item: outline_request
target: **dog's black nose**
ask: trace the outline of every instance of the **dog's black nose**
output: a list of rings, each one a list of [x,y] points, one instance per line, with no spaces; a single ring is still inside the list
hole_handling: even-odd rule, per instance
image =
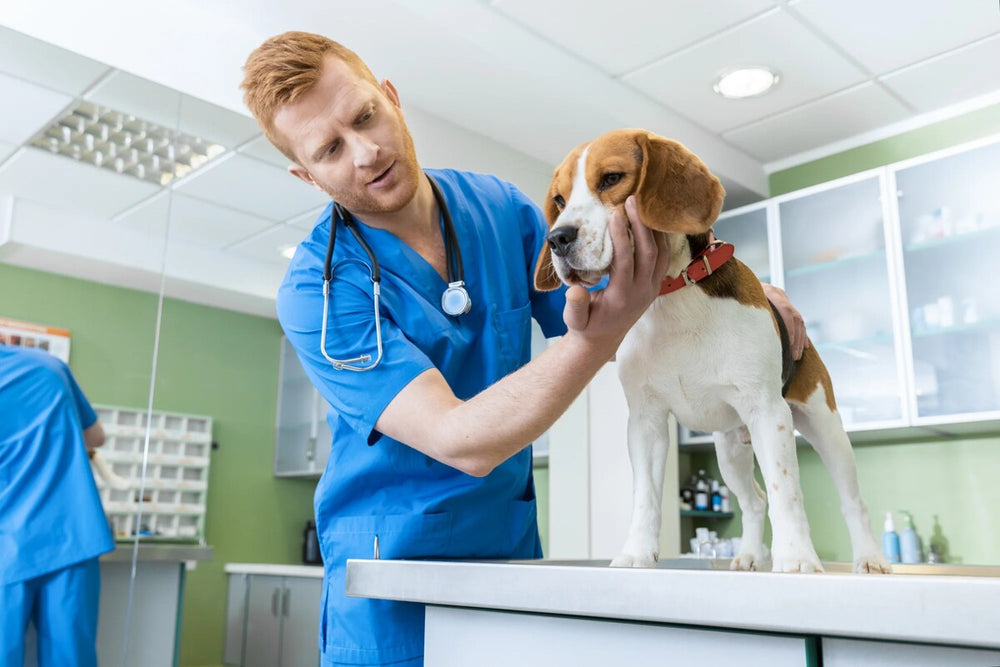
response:
[[[561,226],[551,231],[546,238],[551,251],[556,255],[560,257],[565,256],[573,242],[576,240],[578,233],[578,228],[569,226]]]

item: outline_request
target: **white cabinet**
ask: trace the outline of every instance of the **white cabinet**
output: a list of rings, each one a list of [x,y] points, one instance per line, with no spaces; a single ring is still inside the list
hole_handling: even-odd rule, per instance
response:
[[[721,214],[713,227],[716,237],[734,245],[736,256],[753,271],[762,282],[770,282],[773,270],[770,238],[768,231],[768,208],[766,203],[752,205]]]
[[[845,177],[722,214],[714,226],[717,237],[735,244],[737,256],[763,280],[782,286],[805,319],[810,339],[822,356],[832,378],[839,411],[852,440],[872,440],[898,433],[952,435],[991,431],[1000,426],[1000,300],[992,273],[1000,250],[1000,137]],[[709,435],[680,429],[681,445],[701,445],[712,442]]]
[[[275,476],[298,477],[316,477],[322,474],[329,456],[332,438],[326,416],[329,406],[312,384],[287,338],[282,337],[280,352],[279,383],[276,415],[276,432],[274,470]]]
[[[882,170],[854,176],[778,199],[784,289],[804,317],[811,341],[822,357],[833,380],[838,410],[848,430],[905,426],[906,385],[901,342],[901,326],[897,317],[896,287],[889,249],[892,238],[885,199],[885,174]]]
[[[894,172],[905,283],[906,314],[910,331],[910,359],[912,370],[912,408],[918,425],[1000,418],[1000,299],[995,276],[1000,248],[1000,143],[992,143],[962,152],[906,163]]]
[[[322,584],[322,578],[260,574],[229,573],[225,664],[246,667],[316,667],[319,663],[318,635]]]

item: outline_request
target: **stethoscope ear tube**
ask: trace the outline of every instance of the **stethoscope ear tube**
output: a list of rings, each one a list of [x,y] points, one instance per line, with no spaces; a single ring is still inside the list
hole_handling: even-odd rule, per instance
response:
[[[382,344],[380,310],[380,268],[377,258],[358,228],[352,214],[337,202],[333,202],[333,210],[330,223],[330,233],[323,271],[323,307],[320,345],[322,354],[337,370],[366,371],[374,368],[382,361]],[[335,359],[328,354],[326,347],[327,325],[333,268],[332,261],[336,240],[338,221],[342,221],[368,256],[373,288],[373,301],[376,330],[377,356],[373,361],[370,354],[363,354],[349,359]],[[448,285],[441,297],[441,308],[448,316],[458,316],[471,311],[472,302],[464,283],[464,268],[457,236],[447,203],[437,183],[427,176],[443,219],[443,239],[445,244]],[[364,263],[357,259],[348,259],[343,261]]]

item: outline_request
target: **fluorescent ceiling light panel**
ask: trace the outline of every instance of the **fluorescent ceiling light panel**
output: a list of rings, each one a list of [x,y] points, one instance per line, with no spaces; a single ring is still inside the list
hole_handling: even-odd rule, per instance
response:
[[[195,170],[227,150],[224,146],[120,112],[84,101],[64,114],[32,139],[30,145],[162,186]]]

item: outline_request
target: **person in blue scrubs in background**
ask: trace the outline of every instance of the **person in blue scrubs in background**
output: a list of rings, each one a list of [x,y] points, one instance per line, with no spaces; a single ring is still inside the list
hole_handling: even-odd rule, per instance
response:
[[[450,170],[420,169],[394,84],[378,81],[358,56],[334,41],[310,33],[290,32],[268,39],[250,55],[244,68],[244,100],[272,143],[291,160],[290,173],[326,193],[348,213],[329,205],[295,252],[277,296],[278,319],[310,379],[331,406],[332,450],[313,502],[325,569],[320,638],[323,665],[422,665],[424,607],[411,603],[345,597],[345,561],[349,558],[540,559],[530,443],[551,426],[615,352],[624,335],[654,299],[666,274],[669,254],[665,238],[642,225],[632,199],[610,225],[615,261],[606,289],[591,292],[578,285],[543,294],[533,288],[533,268],[548,229],[539,208],[514,186],[493,176]],[[466,313],[449,316],[441,303],[459,256],[472,306]],[[534,360],[530,360],[530,318],[535,319],[547,337],[562,336]],[[379,318],[374,315],[373,261],[346,223],[350,222],[370,247],[381,274]],[[336,232],[328,301],[324,304],[323,283],[331,226]],[[349,364],[366,370],[337,369],[329,359],[356,359],[366,353],[370,359]],[[450,213],[459,252],[449,243],[446,210]]]
[[[96,414],[65,363],[44,351],[0,345],[0,665],[23,665],[25,635],[29,622],[36,627],[39,667],[96,667],[96,642],[100,581],[99,556],[115,548],[91,470],[88,452],[104,444],[104,433]]]

